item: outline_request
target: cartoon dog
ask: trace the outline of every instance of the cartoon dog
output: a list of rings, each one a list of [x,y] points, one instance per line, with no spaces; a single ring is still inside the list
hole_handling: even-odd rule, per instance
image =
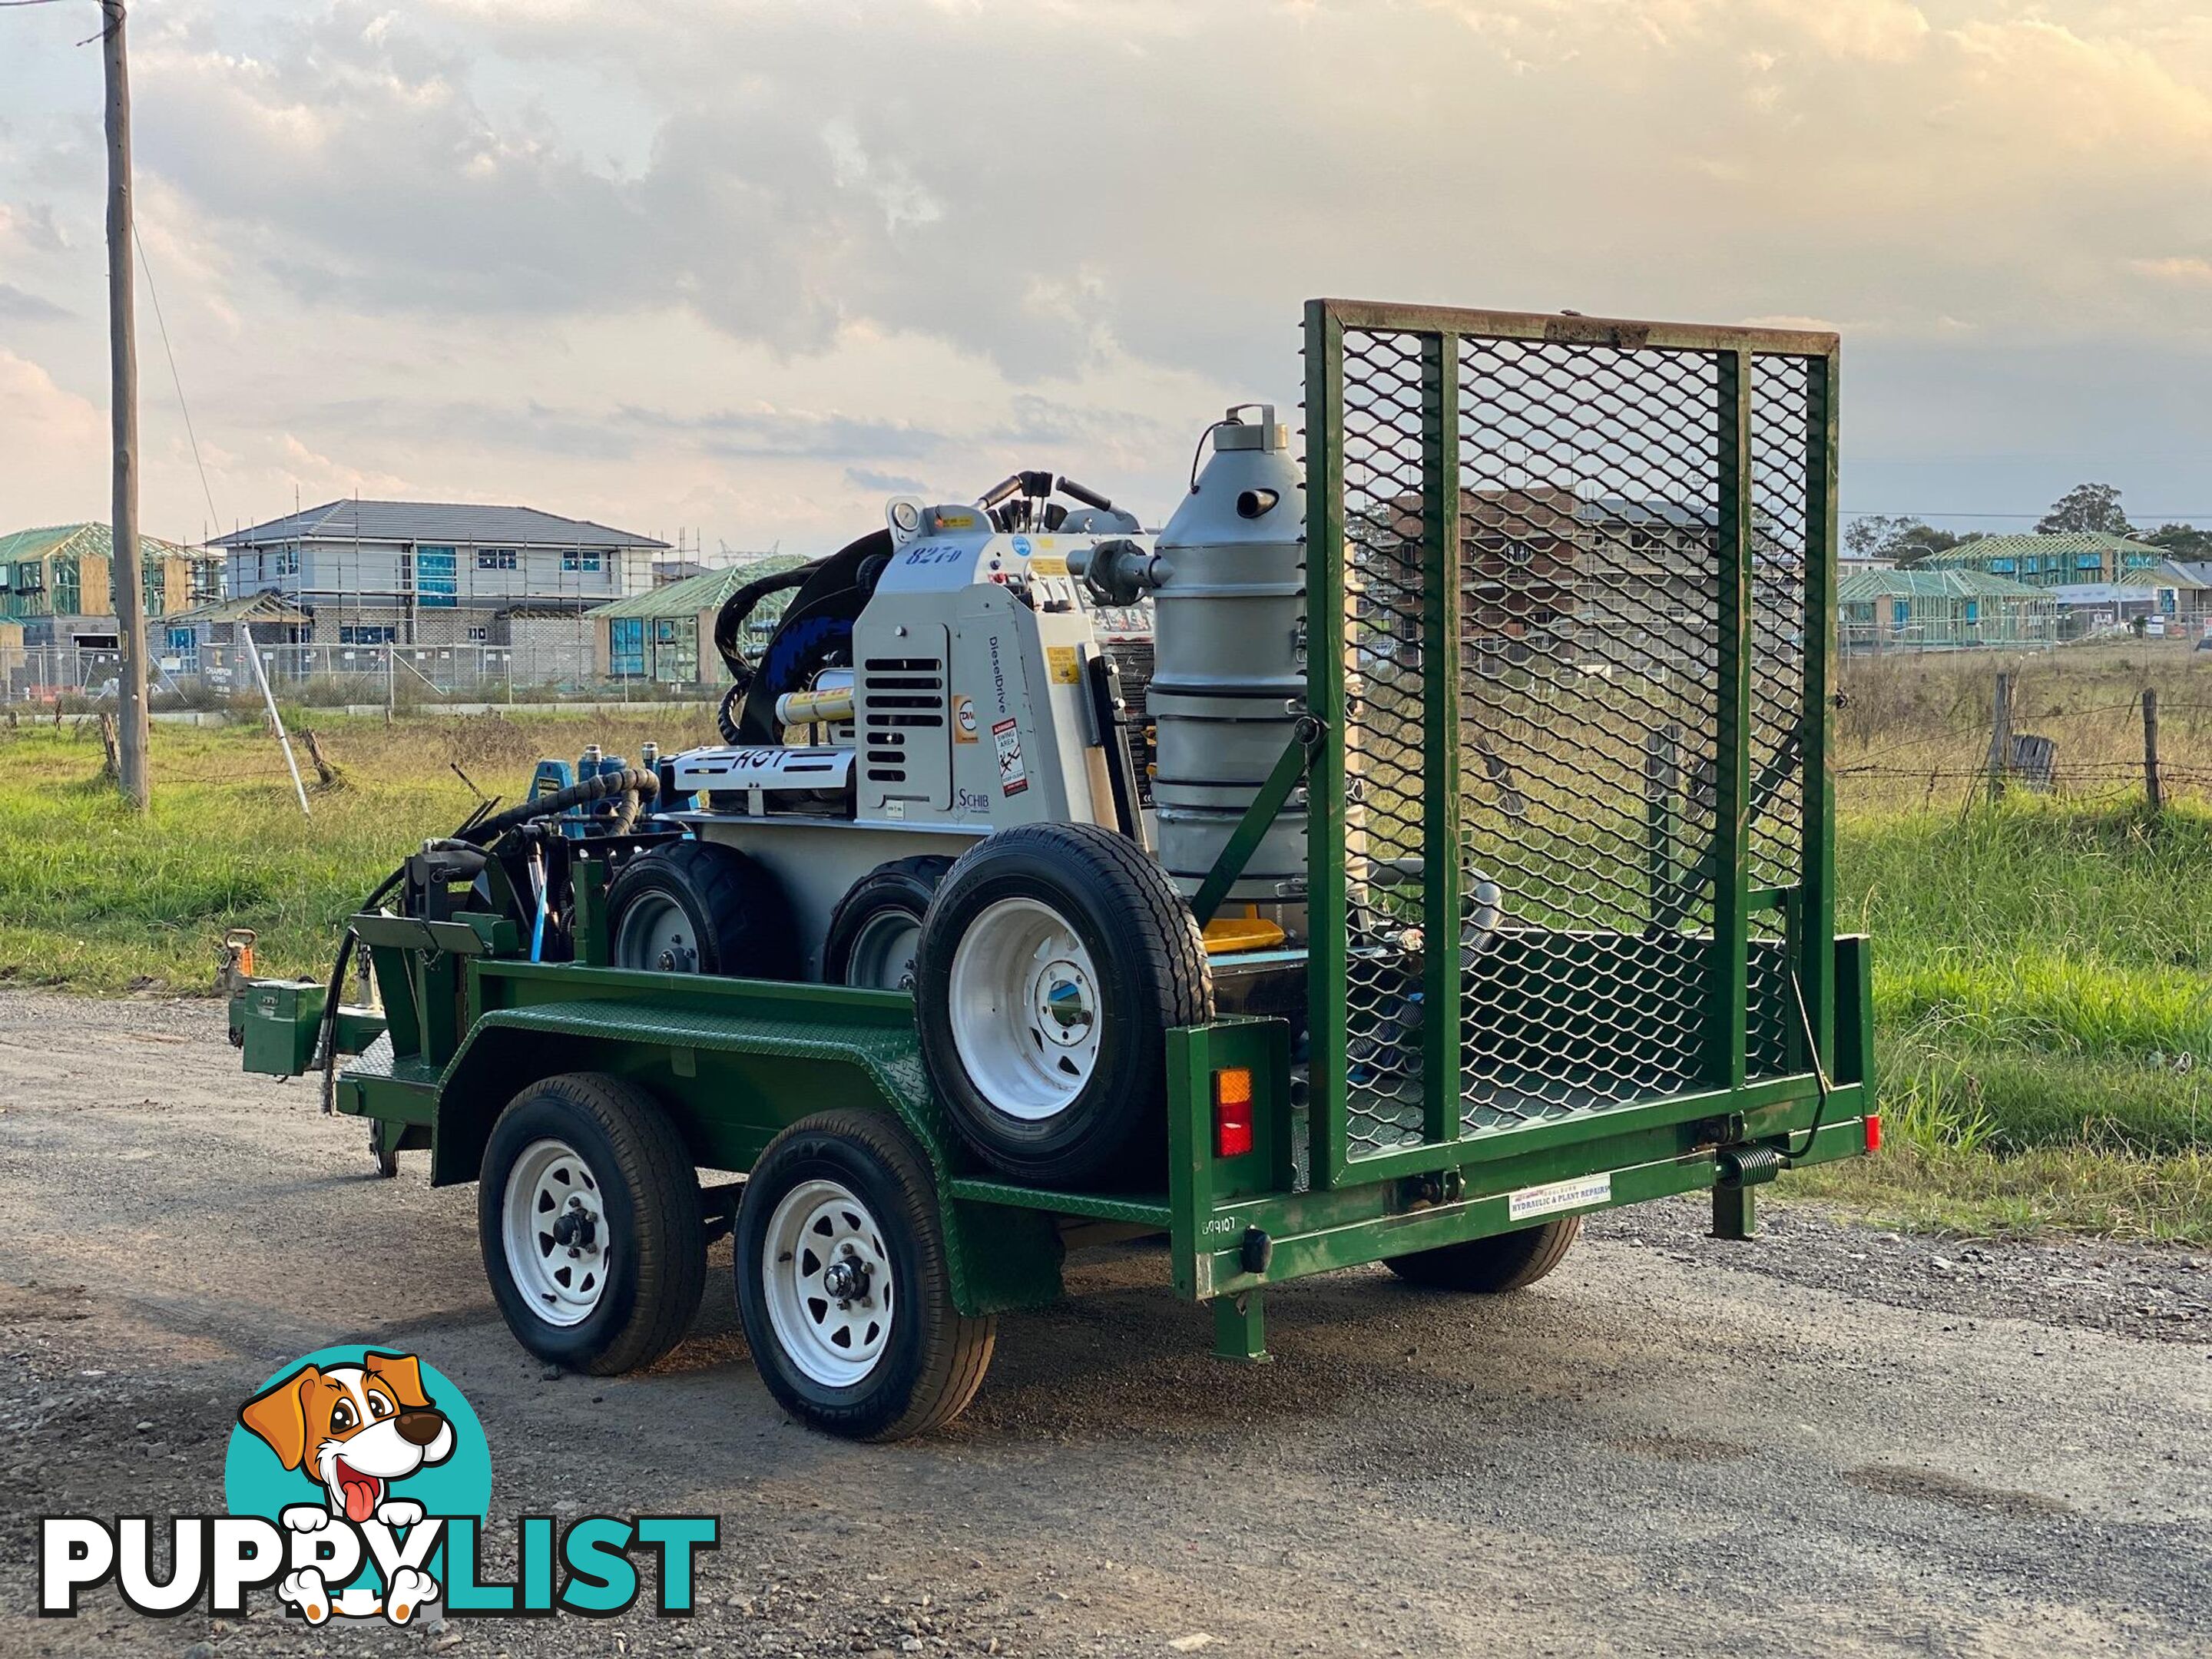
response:
[[[283,1526],[305,1534],[320,1532],[343,1520],[358,1526],[373,1519],[389,1528],[412,1526],[424,1518],[421,1504],[390,1498],[392,1484],[453,1455],[454,1430],[422,1390],[419,1362],[411,1355],[371,1352],[358,1365],[305,1366],[248,1401],[238,1414],[240,1425],[270,1445],[286,1469],[307,1472],[324,1487],[328,1505],[295,1504],[281,1512]],[[320,1571],[310,1565],[289,1573],[278,1584],[278,1595],[317,1625],[336,1613],[348,1617],[373,1616],[380,1611],[394,1624],[405,1624],[440,1593],[436,1581],[416,1567],[399,1567],[382,1597],[352,1589],[333,1600]]]

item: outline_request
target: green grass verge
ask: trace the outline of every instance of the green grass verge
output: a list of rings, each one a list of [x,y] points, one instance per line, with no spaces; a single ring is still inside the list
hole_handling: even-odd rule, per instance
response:
[[[1978,1232],[2046,1228],[2160,1239],[2212,1240],[2212,912],[2198,903],[2193,878],[2212,861],[2212,817],[2184,805],[2152,821],[2137,802],[2087,808],[2027,797],[1969,812],[1846,814],[1839,829],[1838,874],[1844,922],[1875,938],[1877,1058],[1887,1146],[1876,1159],[1795,1175],[1790,1189],[1837,1199],[1899,1223]]]
[[[2025,798],[1975,812],[1846,811],[1838,838],[1842,924],[1875,935],[1878,1057],[1887,1146],[1881,1157],[1792,1175],[1787,1190],[1834,1200],[1899,1224],[1983,1232],[2049,1227],[2141,1237],[2212,1241],[2212,911],[2193,884],[2212,864],[2212,817],[2184,805],[2152,823],[2136,805],[2081,807]],[[302,820],[273,742],[258,728],[155,728],[154,813],[137,820],[99,780],[98,740],[88,726],[0,728],[0,978],[98,992],[210,988],[216,942],[231,925],[258,929],[263,972],[321,975],[338,921],[414,842],[449,830],[473,804],[456,763],[489,792],[517,795],[538,754],[573,755],[589,740],[631,755],[647,737],[672,747],[705,739],[705,714],[623,720],[540,714],[314,723],[344,780],[313,795],[313,818]]]
[[[303,818],[274,740],[256,727],[155,727],[153,811],[140,820],[100,779],[97,734],[76,726],[0,728],[0,979],[103,993],[157,988],[201,994],[212,990],[217,941],[234,925],[259,932],[258,967],[264,974],[321,976],[327,969],[338,923],[414,844],[455,827],[476,799],[453,767],[459,764],[488,792],[519,799],[538,754],[573,756],[592,739],[632,756],[645,737],[682,745],[702,739],[689,720],[524,715],[382,722],[316,717],[315,728],[342,775],[338,787],[311,790],[312,817]]]

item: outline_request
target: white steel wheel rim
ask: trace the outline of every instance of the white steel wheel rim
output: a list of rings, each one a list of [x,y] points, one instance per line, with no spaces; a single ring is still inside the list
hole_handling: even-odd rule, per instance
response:
[[[1030,897],[1012,897],[994,902],[974,917],[954,950],[949,987],[950,1029],[955,1049],[970,1080],[994,1107],[1012,1117],[1031,1122],[1049,1121],[1071,1106],[1090,1082],[1097,1066],[1102,1023],[1097,973],[1087,947],[1067,921],[1049,905]]]
[[[852,1388],[870,1376],[885,1352],[896,1311],[896,1289],[891,1261],[880,1227],[867,1207],[843,1184],[826,1179],[810,1179],[796,1185],[777,1203],[766,1229],[760,1268],[767,1313],[778,1344],[794,1366],[808,1379],[827,1388]]]
[[[861,926],[847,957],[846,982],[854,987],[911,991],[915,984],[921,919],[906,909],[891,908],[875,912]]]
[[[660,893],[643,893],[626,907],[617,928],[614,952],[616,966],[629,969],[687,973],[699,972],[698,938],[688,915],[674,899]]]
[[[526,1146],[509,1174],[502,1204],[504,1249],[509,1273],[538,1320],[563,1328],[580,1323],[594,1312],[604,1297],[615,1255],[601,1185],[594,1171],[567,1143],[548,1137]]]

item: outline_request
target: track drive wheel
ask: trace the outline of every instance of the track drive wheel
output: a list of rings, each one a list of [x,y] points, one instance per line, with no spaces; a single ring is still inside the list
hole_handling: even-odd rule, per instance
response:
[[[1032,823],[1000,832],[975,845],[949,872],[928,910],[921,942],[917,1012],[923,1060],[958,1133],[981,1158],[1006,1174],[1039,1183],[1096,1187],[1126,1181],[1157,1188],[1164,1183],[1165,1030],[1212,1018],[1212,977],[1195,920],[1163,868],[1127,839],[1091,824]]]
[[[944,856],[921,856],[883,863],[855,884],[839,902],[832,915],[824,944],[823,977],[828,983],[912,992],[918,978],[917,963],[922,925],[931,899],[954,861]]]
[[[696,1170],[673,1124],[648,1092],[633,1083],[599,1073],[569,1073],[536,1082],[514,1097],[492,1127],[479,1177],[479,1235],[487,1274],[503,1316],[522,1346],[542,1359],[594,1375],[614,1375],[646,1365],[682,1340],[696,1316],[704,1283],[707,1231]]]
[[[940,1199],[927,1158],[902,1125],[884,1113],[848,1110],[819,1114],[787,1127],[764,1151],[749,1175],[737,1216],[733,1249],[738,1308],[750,1348],[766,1387],[792,1415],[823,1431],[856,1439],[892,1441],[939,1427],[958,1415],[979,1389],[994,1351],[995,1321],[963,1316],[953,1304]]]
[[[1388,1267],[1407,1282],[1426,1288],[1486,1294],[1516,1291],[1542,1279],[1559,1265],[1580,1233],[1583,1217],[1577,1214],[1524,1229],[1389,1259]]]
[[[607,900],[612,964],[618,968],[788,980],[798,975],[793,930],[787,902],[776,881],[761,866],[734,848],[689,839],[657,847],[628,861],[608,886]]]

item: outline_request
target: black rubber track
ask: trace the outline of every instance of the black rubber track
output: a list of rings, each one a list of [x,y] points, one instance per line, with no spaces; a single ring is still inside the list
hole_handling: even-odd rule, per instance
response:
[[[927,1157],[901,1124],[883,1112],[842,1110],[814,1115],[786,1128],[764,1149],[748,1178],[735,1231],[733,1251],[738,1307],[749,1346],[765,1385],[787,1411],[812,1426],[850,1438],[889,1442],[929,1431],[951,1421],[970,1402],[988,1371],[995,1342],[995,1319],[963,1316],[954,1304],[940,1197]],[[769,1221],[780,1199],[799,1181],[817,1175],[837,1180],[861,1198],[883,1229],[899,1278],[892,1338],[873,1373],[850,1389],[828,1389],[787,1365],[766,1310],[759,1258]]]
[[[1015,1178],[1096,1188],[1122,1181],[1157,1188],[1164,1181],[1165,1036],[1168,1028],[1206,1023],[1213,1018],[1212,983],[1198,923],[1166,872],[1135,843],[1098,825],[1036,823],[1001,831],[971,848],[946,876],[929,913],[921,947],[917,1010],[923,1058],[957,1130],[982,1159]],[[1028,879],[1006,866],[1033,860],[1065,888],[1088,882],[1098,900],[1097,921],[1103,937],[1085,941],[1095,952],[1103,945],[1128,969],[1136,1010],[1113,1035],[1127,1055],[1112,1066],[1119,1087],[1089,1086],[1048,1139],[1032,1145],[969,1082],[951,1039],[948,1004],[951,958],[973,896]],[[1114,971],[1103,959],[1095,964],[1103,977]]]
[[[787,898],[776,881],[754,860],[735,848],[689,839],[653,848],[626,863],[609,886],[606,897],[610,940],[618,939],[623,914],[640,894],[659,892],[675,897],[690,919],[698,939],[698,972],[705,975],[788,980],[798,976],[795,930]]]
[[[1407,1283],[1428,1288],[1485,1294],[1507,1293],[1523,1288],[1547,1276],[1565,1256],[1582,1231],[1583,1217],[1575,1215],[1514,1231],[1389,1259],[1386,1265]]]
[[[479,1185],[479,1239],[494,1294],[518,1340],[538,1357],[595,1376],[617,1375],[651,1363],[682,1341],[696,1317],[705,1280],[705,1217],[695,1166],[672,1121],[651,1094],[635,1084],[602,1073],[560,1074],[530,1085],[508,1103],[491,1132]],[[542,1137],[563,1139],[582,1155],[599,1178],[610,1222],[617,1230],[616,1266],[599,1309],[579,1326],[554,1328],[537,1320],[505,1268],[501,1206],[507,1176],[524,1146]]]

